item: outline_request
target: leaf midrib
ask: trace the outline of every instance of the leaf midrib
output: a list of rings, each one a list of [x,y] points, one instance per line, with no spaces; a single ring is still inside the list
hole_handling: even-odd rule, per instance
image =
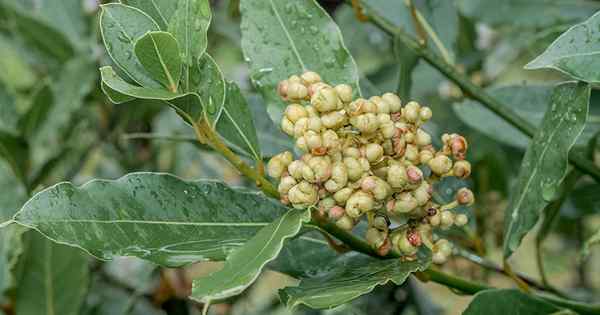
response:
[[[287,28],[283,22],[279,13],[273,1],[274,0],[269,0],[270,5],[274,12],[276,17],[286,36],[291,46],[293,52],[301,66],[304,71],[308,70],[307,69],[303,61],[300,56],[299,52]]]

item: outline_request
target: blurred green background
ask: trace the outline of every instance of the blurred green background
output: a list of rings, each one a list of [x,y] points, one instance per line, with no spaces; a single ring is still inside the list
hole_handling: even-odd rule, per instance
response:
[[[0,130],[17,130],[17,118],[40,104],[48,104],[48,111],[43,113],[40,127],[30,137],[30,170],[41,188],[66,180],[81,184],[93,178],[113,179],[134,171],[156,171],[173,173],[185,179],[216,178],[233,185],[250,185],[220,157],[195,143],[193,131],[184,124],[174,112],[157,103],[137,100],[125,106],[111,104],[100,90],[98,66],[109,64],[98,30],[98,1],[92,0],[0,0]],[[517,175],[527,139],[473,102],[464,99],[460,89],[423,61],[416,60],[407,50],[374,26],[360,21],[352,7],[341,1],[318,1],[333,17],[342,31],[346,45],[358,64],[363,92],[368,96],[401,89],[403,95],[431,107],[434,113],[433,120],[425,127],[438,139],[444,131],[462,133],[469,139],[469,159],[473,165],[472,187],[478,199],[472,218],[471,234],[449,235],[454,242],[493,261],[501,261],[502,223],[509,190]],[[568,27],[589,17],[600,8],[600,1],[527,1],[424,0],[415,2],[447,50],[448,58],[477,84],[490,90],[530,121],[540,122],[552,84],[563,80],[556,72],[523,70],[523,65],[538,55]],[[125,258],[109,262],[94,261],[90,258],[89,267],[92,272],[83,314],[200,314],[199,306],[187,299],[192,277],[217,270],[219,263],[202,263],[176,270],[159,269],[139,259]],[[600,285],[600,252],[596,248],[586,260],[579,260],[579,252],[583,242],[600,223],[600,186],[585,177],[562,206],[559,219],[543,245],[547,276],[554,285],[582,299],[598,296]],[[250,101],[262,146],[267,156],[294,145],[269,119],[261,99],[251,85],[240,47],[239,13],[233,1],[212,1],[213,19],[209,33],[208,51],[222,68],[226,77],[238,83]],[[295,310],[298,314],[460,314],[472,297],[458,295],[442,286],[412,279],[401,286],[385,285],[345,306],[329,311]],[[265,272],[261,279],[242,295],[211,308],[210,314],[290,314],[277,299],[277,290],[297,280],[273,272]],[[3,221],[20,208],[27,196],[6,162],[0,163],[0,207]],[[442,268],[450,272],[508,288],[513,285],[507,278],[485,270],[458,255]],[[513,268],[533,278],[539,278],[534,257],[535,241],[532,232],[514,258]],[[600,128],[600,93],[593,89],[587,139]],[[405,11],[390,10],[385,12],[411,30],[410,15]],[[375,5],[386,6],[390,0],[372,0]],[[6,241],[3,250],[10,250],[10,242]]]

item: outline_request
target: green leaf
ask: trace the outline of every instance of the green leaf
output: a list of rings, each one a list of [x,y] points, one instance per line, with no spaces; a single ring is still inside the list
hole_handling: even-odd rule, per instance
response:
[[[135,42],[135,53],[140,62],[144,67],[152,76],[156,80],[160,82],[172,92],[177,92],[177,90],[182,69],[182,61],[179,55],[179,47],[176,39],[170,33],[164,32],[149,32]]]
[[[461,12],[466,16],[494,27],[503,26],[525,28],[545,28],[561,24],[575,22],[588,17],[594,12],[600,9],[600,5],[596,2],[583,0],[566,0],[558,2],[551,0],[523,0],[501,1],[471,0],[458,0],[457,5]]]
[[[467,125],[488,136],[493,139],[505,144],[525,149],[531,140],[528,136],[498,116],[478,102],[470,100],[466,100],[460,103],[455,103],[453,107],[454,111],[461,120]],[[552,86],[540,86],[510,86],[486,89],[488,93],[510,107],[514,111],[521,117],[529,122],[533,125],[540,128],[544,114],[552,101]],[[586,145],[588,142],[600,128],[600,122],[589,120],[583,132],[576,142],[577,145]]]
[[[116,91],[107,86],[105,82],[101,80],[101,88],[102,92],[106,95],[110,102],[114,104],[122,104],[131,101],[135,99],[136,98]]]
[[[203,117],[203,106],[199,96],[194,93],[175,93],[159,88],[149,88],[133,85],[120,78],[110,66],[100,67],[102,81],[105,86],[104,90],[108,91],[107,96],[112,99],[116,98],[115,101],[130,101],[129,97],[140,99],[168,101],[168,104],[187,122],[192,125]]]
[[[50,85],[45,85],[33,96],[33,101],[28,110],[19,120],[19,128],[24,138],[29,139],[33,138],[46,119],[54,103],[54,96],[52,91]]]
[[[29,171],[29,145],[25,140],[11,133],[0,130],[0,158],[4,159],[10,166],[14,174],[25,186],[27,182],[27,175]]]
[[[212,301],[221,300],[241,293],[255,281],[266,264],[276,258],[284,245],[285,240],[297,234],[304,223],[310,221],[310,210],[290,210],[281,217],[263,228],[243,246],[234,251],[227,259],[223,268],[217,272],[213,273],[206,277],[194,279],[191,298],[199,302],[208,303]]]
[[[267,268],[289,275],[296,278],[308,277],[322,271],[324,267],[331,263],[340,256],[333,250],[329,244],[324,238],[322,234],[311,229],[307,229],[308,232],[302,231],[301,234],[286,242],[278,257],[267,266]],[[315,264],[315,260],[320,263]]]
[[[0,11],[5,11],[10,14],[17,30],[21,35],[31,46],[35,47],[45,54],[54,58],[62,62],[66,61],[74,55],[74,48],[66,37],[59,31],[45,22],[33,16],[26,11],[17,8],[4,2],[0,2]]]
[[[596,69],[600,64],[598,56],[600,56],[600,11],[582,23],[575,25],[561,35],[547,48],[545,52],[526,65],[524,69],[537,69],[548,68],[557,70],[576,80],[592,83],[600,83],[600,75]]]
[[[178,1],[168,0],[128,0],[124,1],[126,5],[138,8],[143,11],[154,19],[159,25],[161,30],[166,31],[168,30],[169,21],[170,21],[176,10]]]
[[[17,287],[15,306],[18,315],[78,315],[87,291],[89,278],[88,259],[83,251],[54,243],[35,232],[28,232],[26,236],[26,249],[23,254],[21,260],[23,271]]]
[[[197,69],[198,73],[194,75],[198,78],[198,82],[193,84],[195,91],[199,94],[203,104],[206,106],[206,111],[208,119],[215,125],[222,113],[225,101],[227,88],[223,74],[221,70],[212,57],[207,52],[198,59]]]
[[[288,287],[280,291],[280,297],[283,303],[289,308],[293,308],[299,305],[303,304],[316,309],[328,309],[344,304],[372,291],[377,286],[392,282],[397,285],[401,285],[412,272],[425,270],[429,264],[429,260],[420,258],[412,262],[408,262],[397,259],[382,260],[352,253],[343,256],[329,266],[329,270],[320,272],[316,277],[302,279],[298,287]]]
[[[277,93],[277,86],[279,82],[295,74],[300,74],[307,70],[315,71],[319,73],[324,81],[334,85],[343,83],[350,84],[357,94],[361,94],[358,87],[358,75],[355,62],[344,45],[340,31],[329,15],[313,0],[287,1],[267,0],[263,1],[241,0],[240,7],[242,18],[242,48],[251,70],[251,78],[267,103],[269,113],[274,121],[279,121],[286,105]]]
[[[492,289],[478,292],[462,315],[500,315],[511,314],[546,315],[559,311],[560,309],[549,303],[534,296],[525,294],[518,290],[512,289]]]
[[[590,253],[591,247],[600,244],[600,230],[599,230],[594,234],[585,242],[582,250],[581,255],[582,258],[586,258],[588,257]]]
[[[184,64],[188,66],[184,71],[183,80],[183,84],[185,91],[190,91],[191,85],[191,76],[189,68],[194,67],[196,60],[202,56],[206,49],[207,45],[207,33],[211,18],[211,14],[210,5],[208,0],[181,0],[177,2],[177,8],[170,22],[168,29],[175,37],[180,45],[181,54]]]
[[[148,32],[154,31],[158,31],[159,27],[152,18],[139,9],[121,4],[115,3],[102,5],[102,11],[100,15],[100,28],[103,41],[109,55],[116,65],[120,67],[129,77],[137,83],[145,87],[157,88],[160,87],[160,83],[156,82],[144,68],[134,53],[135,42]]]
[[[587,118],[591,86],[585,84],[569,83],[562,84],[556,87],[553,93],[551,107],[547,110],[540,127],[527,150],[523,159],[516,186],[513,191],[509,205],[505,214],[504,257],[509,257],[518,247],[522,239],[537,222],[541,211],[549,202],[554,200],[558,194],[560,185],[567,171],[568,163],[568,153],[582,132]]]
[[[13,42],[3,36],[0,36],[0,69],[3,69],[0,73],[0,81],[10,89],[15,90],[24,90],[33,86],[36,82],[36,78],[34,73],[30,66],[25,61],[23,57],[15,47]]]
[[[222,183],[209,181],[187,182],[168,174],[134,173],[115,181],[95,180],[79,188],[69,183],[62,183],[44,190],[33,197],[13,218],[17,223],[36,229],[55,241],[84,249],[100,259],[109,259],[115,256],[134,256],[167,266],[178,266],[203,260],[224,260],[234,248],[241,245],[261,228],[271,222],[286,210],[283,205],[260,194],[230,188]]]
[[[222,113],[216,126],[217,132],[227,140],[252,156],[257,160],[261,160],[261,153],[258,138],[252,117],[252,113],[246,100],[242,94],[238,86],[232,82],[227,82],[227,99],[223,108]]]

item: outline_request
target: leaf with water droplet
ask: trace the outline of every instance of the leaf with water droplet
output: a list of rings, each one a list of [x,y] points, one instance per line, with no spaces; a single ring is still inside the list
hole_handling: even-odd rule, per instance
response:
[[[214,125],[218,119],[220,115],[225,102],[226,94],[226,87],[225,80],[220,68],[212,57],[207,53],[197,60],[197,64],[194,68],[189,70],[195,72],[192,74],[198,78],[194,84],[194,89],[200,97],[205,105],[209,121]]]
[[[597,30],[600,26],[600,12],[598,12],[587,20],[572,27],[555,40],[544,52],[525,66],[525,69],[552,69],[557,70],[574,79],[590,83],[600,83],[600,74],[597,70],[600,65],[600,32],[590,32],[591,29]]]
[[[556,104],[556,114],[549,110],[545,114],[540,127],[526,151],[519,174],[517,183],[514,188],[505,216],[504,255],[507,259],[517,249],[523,238],[536,224],[542,210],[549,202],[555,198],[567,171],[569,152],[584,128],[588,112],[590,93],[590,86],[586,84],[569,82],[557,86],[554,90],[552,96],[552,102]],[[578,112],[575,121],[568,119],[568,115],[575,111],[574,107],[583,109]]]
[[[135,7],[143,11],[154,19],[163,31],[167,31],[169,22],[174,14],[177,7],[179,1],[167,0],[121,0],[124,4]]]
[[[321,8],[317,2],[312,0],[286,1],[267,0],[263,1],[241,0],[240,7],[242,18],[242,48],[245,56],[249,61],[253,82],[267,102],[270,112],[279,117],[286,105],[277,93],[277,84],[292,75],[300,74],[308,70],[318,72],[326,83],[334,85],[343,83],[350,84],[354,89],[357,95],[361,94],[358,87],[358,72],[354,61],[345,47],[340,31],[326,11]],[[261,69],[270,68],[274,70],[266,74],[260,73]],[[314,45],[320,46],[319,50],[313,49]],[[342,58],[335,58],[337,53]],[[266,24],[270,27],[261,27]]]
[[[135,42],[135,53],[139,61],[155,80],[159,82],[171,92],[177,92],[180,78],[182,71],[182,61],[179,52],[179,46],[176,40],[170,33],[160,31],[158,32],[149,32]]]
[[[151,31],[158,31],[159,27],[152,18],[139,9],[118,3],[113,3],[102,5],[102,11],[100,15],[100,26],[102,38],[109,55],[116,65],[128,76],[137,83],[145,87],[154,88],[161,87],[160,83],[154,80],[134,55],[134,47],[135,41]]]

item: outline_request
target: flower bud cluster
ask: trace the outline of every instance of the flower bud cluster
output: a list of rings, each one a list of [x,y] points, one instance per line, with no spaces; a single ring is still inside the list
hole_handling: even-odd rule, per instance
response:
[[[433,241],[433,228],[446,229],[467,224],[467,215],[454,213],[453,208],[462,205],[471,205],[474,201],[473,193],[465,187],[459,190],[454,201],[445,205],[436,204],[432,199],[433,185],[443,177],[452,176],[465,179],[471,174],[471,164],[465,160],[468,147],[466,139],[458,134],[443,134],[441,149],[436,149],[432,144],[432,136],[421,127],[432,117],[431,109],[413,101],[403,105],[397,94],[389,93],[367,99],[354,97],[352,86],[342,84],[333,86],[323,82],[318,73],[308,71],[299,76],[295,75],[279,83],[278,93],[288,104],[281,122],[281,129],[295,139],[295,145],[303,153],[299,159],[294,159],[293,154],[286,151],[273,157],[267,165],[268,176],[279,179],[278,189],[283,203],[298,208],[315,207],[343,229],[351,230],[363,216],[367,215],[369,226],[365,238],[379,254],[386,255],[391,249],[414,258],[420,245],[432,249],[434,263],[443,263],[453,250],[447,240]],[[407,223],[392,232],[388,217],[404,218]]]

